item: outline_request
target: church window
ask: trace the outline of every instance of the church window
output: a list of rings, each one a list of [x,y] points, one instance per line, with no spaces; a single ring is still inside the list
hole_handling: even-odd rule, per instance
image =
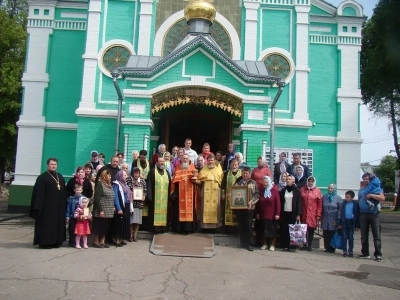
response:
[[[348,27],[347,26],[343,26],[343,32],[348,32]]]
[[[271,53],[264,58],[264,62],[268,71],[269,75],[273,76],[277,76],[283,79],[286,79],[289,75],[291,71],[291,66],[289,61],[286,57],[281,54],[277,53]]]
[[[357,27],[352,27],[352,32],[355,33],[357,32]]]
[[[39,9],[34,9],[34,15],[39,15]]]
[[[44,15],[48,16],[49,14],[49,10],[47,9],[44,10]]]
[[[121,45],[113,45],[106,50],[103,55],[102,61],[104,68],[110,71],[120,67],[125,67],[131,54],[130,50],[126,47]]]

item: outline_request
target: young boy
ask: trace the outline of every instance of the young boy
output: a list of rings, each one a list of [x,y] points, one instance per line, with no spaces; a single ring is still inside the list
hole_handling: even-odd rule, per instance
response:
[[[76,238],[75,232],[76,220],[74,216],[74,214],[76,210],[79,206],[79,199],[80,199],[82,195],[83,189],[82,185],[78,184],[75,184],[74,189],[75,195],[70,197],[69,198],[67,203],[66,212],[66,223],[70,225],[68,226],[69,236],[69,246],[71,247],[75,247],[75,236]]]
[[[354,230],[358,230],[360,228],[359,221],[359,207],[358,203],[354,201],[355,194],[351,189],[345,193],[345,201],[341,204],[340,210],[338,224],[339,229],[342,229],[343,235],[345,243],[343,251],[343,257],[353,257],[354,237]],[[348,248],[346,247],[348,242]]]
[[[383,191],[381,187],[381,183],[379,179],[379,178],[374,175],[369,175],[369,182],[367,186],[363,191],[361,195],[364,197],[368,194],[373,194],[378,195],[382,193]],[[382,210],[381,209],[381,206],[379,202],[380,201],[372,200],[374,199],[368,200],[366,199],[367,204],[370,206],[370,211],[371,209],[372,211],[376,204],[376,206],[378,211]]]

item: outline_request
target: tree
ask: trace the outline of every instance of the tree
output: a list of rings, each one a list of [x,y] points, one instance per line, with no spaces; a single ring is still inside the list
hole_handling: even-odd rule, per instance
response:
[[[13,165],[15,158],[17,134],[16,122],[20,113],[21,106],[22,92],[21,78],[23,73],[24,67],[27,34],[26,33],[27,4],[26,0],[7,0],[9,1],[0,0],[0,145],[0,170],[2,177],[7,166]]]
[[[398,134],[398,129],[400,126],[400,23],[400,1],[396,0],[380,0],[375,9],[372,18],[364,24],[362,36],[361,65],[361,86],[363,103],[378,117],[385,117],[389,119],[389,124],[392,130],[398,166],[400,167],[400,154]]]
[[[389,155],[385,155],[381,160],[380,164],[374,168],[374,173],[378,176],[381,181],[382,187],[385,193],[394,193],[395,191],[395,179],[396,161],[396,157]]]

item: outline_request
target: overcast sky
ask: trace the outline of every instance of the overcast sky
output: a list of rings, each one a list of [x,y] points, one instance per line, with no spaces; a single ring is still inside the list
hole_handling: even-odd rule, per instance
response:
[[[369,162],[376,165],[379,164],[380,160],[383,156],[388,155],[390,150],[394,150],[393,138],[388,128],[389,119],[377,119],[373,117],[372,112],[371,114],[363,104],[361,112],[361,125],[362,137],[364,141],[361,148],[361,162]],[[373,13],[373,10],[378,2],[378,0],[355,0],[364,7],[364,15],[371,17]],[[337,7],[343,0],[324,0]]]

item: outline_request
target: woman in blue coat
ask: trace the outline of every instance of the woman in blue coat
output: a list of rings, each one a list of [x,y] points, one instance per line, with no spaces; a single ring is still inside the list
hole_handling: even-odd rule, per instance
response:
[[[331,247],[330,244],[331,241],[336,229],[340,208],[342,202],[342,198],[336,193],[336,185],[332,183],[328,187],[328,193],[322,196],[322,204],[323,206],[322,211],[322,215],[321,226],[323,230],[324,246],[326,252],[334,253],[336,248]]]

